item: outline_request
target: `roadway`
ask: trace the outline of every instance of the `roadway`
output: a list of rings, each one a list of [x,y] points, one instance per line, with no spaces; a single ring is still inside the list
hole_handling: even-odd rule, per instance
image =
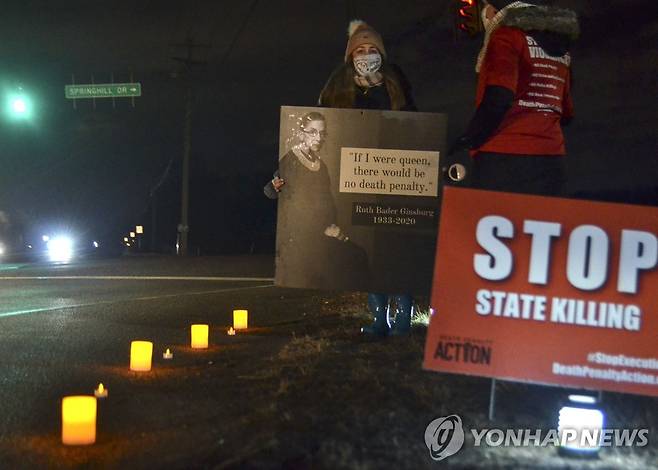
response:
[[[111,392],[114,402],[130,399],[134,380],[141,380],[128,371],[130,341],[137,339],[154,341],[154,371],[150,380],[158,380],[177,369],[182,376],[206,364],[207,357],[194,354],[189,348],[189,325],[193,323],[210,323],[212,344],[226,341],[225,329],[232,324],[232,309],[249,308],[251,325],[272,325],[272,319],[267,317],[267,306],[280,297],[283,290],[272,288],[273,259],[269,257],[230,257],[177,259],[168,257],[134,257],[117,259],[80,261],[69,264],[0,264],[0,462],[6,459],[14,466],[75,466],[75,458],[71,465],[59,461],[67,450],[59,444],[60,397],[73,394],[89,394],[99,382],[104,382]],[[99,427],[99,442],[118,442],[106,433],[116,436],[140,413],[133,407],[141,402],[138,397],[125,414],[116,409],[113,418],[105,416],[106,428]],[[134,457],[124,445],[108,457],[91,459],[84,449],[73,449],[83,461],[105,466],[115,458],[132,464]],[[165,364],[161,356],[165,347],[171,347],[175,353],[174,361]],[[184,397],[170,396],[170,400],[180,403]],[[276,322],[286,321],[279,315]]]

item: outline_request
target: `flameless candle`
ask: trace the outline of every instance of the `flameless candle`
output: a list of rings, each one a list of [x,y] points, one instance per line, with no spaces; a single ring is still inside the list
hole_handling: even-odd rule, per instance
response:
[[[66,445],[89,445],[95,443],[96,433],[97,399],[92,396],[69,396],[62,399],[62,443]]]
[[[134,371],[143,372],[151,370],[152,359],[153,343],[146,341],[131,341],[130,370]]]
[[[100,383],[97,389],[94,390],[94,396],[97,398],[106,398],[108,395],[108,389],[104,387],[105,386],[101,383]]]
[[[163,359],[169,360],[173,359],[173,354],[168,347],[165,352],[163,354]]]
[[[233,325],[236,330],[247,329],[248,327],[248,310],[233,310],[233,319],[234,325]]]
[[[227,334],[231,336],[232,336],[236,335],[236,331],[235,330],[232,326],[228,331]]]
[[[196,324],[191,326],[191,347],[195,349],[204,349],[208,348],[208,341],[209,325],[205,324]]]
[[[598,400],[594,397],[587,395],[575,395],[569,395],[569,401],[559,411],[558,431],[560,438],[560,452],[567,455],[595,455],[601,449],[601,437],[605,419],[603,412],[599,408]],[[597,437],[591,440],[585,438],[589,434]]]

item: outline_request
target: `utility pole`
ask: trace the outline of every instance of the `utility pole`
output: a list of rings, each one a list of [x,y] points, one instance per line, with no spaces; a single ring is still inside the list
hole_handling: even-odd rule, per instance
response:
[[[185,110],[183,154],[182,169],[181,206],[181,212],[180,223],[178,227],[178,237],[177,254],[181,256],[187,256],[188,252],[189,218],[189,172],[191,147],[192,103],[192,88],[188,76],[186,86],[186,97]]]
[[[156,234],[157,226],[157,192],[154,191],[151,196],[151,234],[150,251],[154,253],[157,252],[157,238]]]
[[[191,70],[194,65],[206,65],[206,60],[194,59],[194,50],[202,48],[210,48],[210,44],[198,44],[193,42],[189,33],[186,42],[182,44],[172,44],[171,47],[181,48],[185,48],[186,52],[185,57],[179,57],[175,56],[171,58],[183,64],[183,70],[186,90],[185,95],[184,136],[183,150],[182,169],[181,204],[181,213],[180,222],[177,229],[178,234],[177,238],[176,251],[177,255],[184,256],[188,255],[189,227],[189,190],[191,147],[192,113],[193,107],[193,96]]]

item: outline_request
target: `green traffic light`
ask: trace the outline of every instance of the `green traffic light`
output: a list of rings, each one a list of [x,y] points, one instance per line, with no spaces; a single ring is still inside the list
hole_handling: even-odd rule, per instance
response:
[[[12,101],[11,106],[14,113],[20,115],[27,113],[27,104],[25,100],[24,99],[19,97],[20,98],[14,98]]]
[[[9,119],[13,120],[28,121],[32,121],[33,108],[32,97],[27,94],[21,86],[6,87],[3,91],[5,102],[5,113]]]

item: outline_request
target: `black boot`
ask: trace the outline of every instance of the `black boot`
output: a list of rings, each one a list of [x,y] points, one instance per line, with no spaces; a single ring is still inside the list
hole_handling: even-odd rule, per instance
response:
[[[368,335],[381,336],[383,337],[388,335],[390,330],[389,307],[388,296],[384,294],[370,293],[368,295],[368,304],[370,311],[374,317],[374,321],[372,325],[361,328],[361,333]]]
[[[396,303],[396,314],[394,324],[389,334],[398,336],[410,334],[411,326],[411,320],[413,313],[413,297],[410,295],[398,295],[395,297]]]

